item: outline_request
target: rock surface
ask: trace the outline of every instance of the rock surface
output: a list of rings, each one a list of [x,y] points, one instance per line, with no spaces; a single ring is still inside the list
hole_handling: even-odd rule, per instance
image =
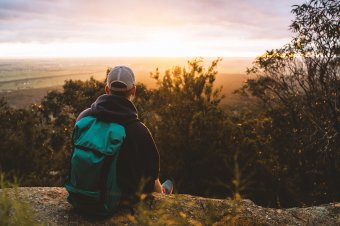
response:
[[[251,200],[241,200],[238,202],[228,199],[211,199],[182,194],[170,195],[153,194],[151,199],[147,199],[144,203],[138,205],[132,209],[128,209],[122,210],[110,218],[102,219],[95,219],[80,215],[66,202],[67,193],[64,188],[30,187],[31,188],[20,187],[17,192],[19,198],[30,205],[35,213],[36,220],[44,225],[272,225],[340,225],[340,203],[328,204],[326,205],[302,208],[279,209],[265,208],[255,205]]]

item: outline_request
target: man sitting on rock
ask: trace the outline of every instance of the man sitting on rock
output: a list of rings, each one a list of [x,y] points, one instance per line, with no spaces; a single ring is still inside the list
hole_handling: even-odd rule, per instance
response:
[[[136,108],[131,101],[136,94],[135,77],[133,71],[125,66],[117,66],[112,69],[107,77],[107,83],[105,87],[105,94],[101,96],[87,109],[78,116],[73,135],[73,150],[71,156],[70,173],[65,186],[69,193],[68,201],[76,208],[83,212],[104,215],[113,213],[119,206],[135,202],[140,194],[153,192],[172,193],[172,182],[168,181],[162,186],[159,180],[159,154],[151,134],[147,127],[139,121]]]

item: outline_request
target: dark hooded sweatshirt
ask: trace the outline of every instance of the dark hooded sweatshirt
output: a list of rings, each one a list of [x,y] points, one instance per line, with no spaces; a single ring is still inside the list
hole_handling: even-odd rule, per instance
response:
[[[151,134],[145,125],[138,120],[137,110],[131,101],[126,98],[115,95],[110,95],[106,94],[99,97],[91,106],[91,108],[86,109],[78,116],[77,121],[86,116],[93,116],[97,118],[97,120],[119,123],[125,127],[126,137],[123,143],[117,162],[117,176],[118,184],[122,192],[122,199],[128,201],[134,200],[138,192],[152,192],[154,189],[154,182],[159,176],[159,154]]]

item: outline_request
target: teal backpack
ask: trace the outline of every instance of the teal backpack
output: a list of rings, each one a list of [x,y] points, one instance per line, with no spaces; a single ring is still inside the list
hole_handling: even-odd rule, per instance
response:
[[[108,215],[114,213],[120,201],[121,193],[117,183],[116,164],[121,147],[125,137],[125,128],[121,125],[116,123],[99,121],[94,117],[88,116],[81,119],[76,123],[73,135],[73,147],[70,164],[70,171],[65,186],[69,194],[68,198],[68,202],[82,213],[93,215]]]

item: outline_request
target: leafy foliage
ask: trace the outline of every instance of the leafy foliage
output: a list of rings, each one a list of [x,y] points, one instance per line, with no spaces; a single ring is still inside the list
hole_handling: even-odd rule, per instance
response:
[[[216,69],[220,59],[215,60],[206,69],[201,59],[189,61],[187,67],[175,67],[162,74],[157,70],[150,75],[157,83],[156,89],[149,89],[143,84],[137,84],[137,92],[134,102],[139,112],[140,119],[146,124],[153,134],[161,156],[161,179],[170,178],[174,179],[176,192],[216,197],[232,196],[239,198],[239,194],[250,198],[260,205],[283,207],[328,202],[340,200],[340,145],[339,141],[340,121],[339,28],[339,11],[338,2],[330,0],[312,0],[300,6],[294,6],[293,12],[295,19],[290,27],[296,35],[290,43],[280,49],[268,51],[256,59],[253,66],[248,71],[253,77],[237,92],[246,96],[245,103],[241,102],[236,106],[222,106],[222,87],[215,87]],[[91,106],[98,96],[104,93],[105,81],[90,80],[86,81],[66,81],[62,92],[54,91],[45,96],[41,102],[26,109],[11,109],[4,100],[0,100],[0,144],[0,170],[9,174],[14,174],[21,178],[23,185],[62,185],[68,169],[68,157],[71,149],[70,140],[74,123],[78,114],[83,110]]]
[[[295,7],[292,11],[296,19],[292,22],[291,29],[296,35],[290,43],[280,49],[267,51],[264,55],[257,58],[252,68],[247,71],[256,78],[248,80],[241,91],[259,99],[264,110],[260,114],[271,119],[270,144],[278,153],[279,176],[277,178],[277,183],[281,191],[279,195],[290,199],[295,204],[304,203],[311,198],[316,201],[339,199],[340,185],[336,179],[340,174],[339,164],[340,160],[340,110],[339,106],[340,100],[340,62],[339,58],[340,42],[339,18],[340,10],[338,1],[328,0],[312,0],[307,3]],[[268,149],[268,155],[271,155],[272,150]]]
[[[160,150],[161,158],[161,169],[163,177],[173,177],[181,191],[193,194],[201,194],[208,187],[212,190],[216,190],[211,183],[211,178],[217,178],[222,179],[227,174],[220,165],[224,165],[222,157],[227,147],[225,142],[228,131],[225,127],[224,120],[225,116],[223,110],[218,106],[222,98],[220,92],[222,88],[214,89],[213,85],[217,72],[215,69],[219,59],[212,62],[211,66],[206,70],[203,68],[201,59],[188,62],[188,68],[182,68],[176,67],[170,71],[166,71],[165,75],[161,77],[158,71],[152,75],[157,81],[158,86],[153,95],[155,97],[150,107],[149,112],[151,111],[154,118],[153,123],[149,125],[154,135]],[[214,161],[214,166],[206,167]]]

